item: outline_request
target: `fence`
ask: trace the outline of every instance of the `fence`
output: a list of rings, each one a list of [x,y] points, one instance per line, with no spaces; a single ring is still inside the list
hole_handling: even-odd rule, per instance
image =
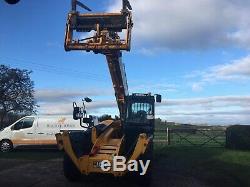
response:
[[[201,129],[201,128],[197,129],[193,128],[181,128],[175,129],[168,128],[164,129],[159,129],[155,131],[155,135],[154,142],[157,143],[164,143],[168,145],[172,145],[191,146],[198,146],[203,147],[201,146],[212,147],[224,147],[226,139],[225,130],[221,129],[213,129],[205,128]]]

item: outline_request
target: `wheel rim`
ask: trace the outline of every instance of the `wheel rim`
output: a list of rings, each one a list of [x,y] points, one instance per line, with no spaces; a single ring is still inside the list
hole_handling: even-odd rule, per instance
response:
[[[11,148],[11,147],[10,143],[7,142],[3,142],[1,145],[1,151],[4,152],[8,152]]]

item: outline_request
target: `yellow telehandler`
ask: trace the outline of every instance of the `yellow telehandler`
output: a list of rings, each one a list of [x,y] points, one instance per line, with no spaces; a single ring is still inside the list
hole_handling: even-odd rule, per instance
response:
[[[83,175],[87,175],[95,173],[110,174],[114,176],[124,176],[128,171],[127,169],[118,171],[110,170],[103,170],[102,165],[103,161],[108,161],[113,164],[114,158],[124,157],[126,160],[126,165],[139,159],[146,160],[152,160],[153,142],[155,119],[155,102],[161,102],[161,95],[141,94],[136,93],[129,95],[124,65],[122,62],[122,50],[130,51],[131,35],[133,25],[131,12],[132,8],[128,0],[122,0],[122,8],[120,13],[86,13],[82,14],[77,10],[78,6],[90,11],[88,7],[76,0],[72,0],[72,7],[67,19],[65,38],[65,51],[78,50],[92,51],[96,54],[99,53],[105,55],[110,73],[120,114],[120,120],[107,120],[102,122],[96,126],[91,126],[91,119],[85,115],[85,110],[74,105],[73,119],[89,124],[88,130],[80,132],[66,131],[56,135],[58,146],[65,152],[64,161],[64,174],[70,180],[76,180]],[[92,32],[93,36],[82,39],[74,38],[74,34],[78,32]],[[150,170],[143,177],[150,178]],[[115,166],[111,164],[111,169]]]

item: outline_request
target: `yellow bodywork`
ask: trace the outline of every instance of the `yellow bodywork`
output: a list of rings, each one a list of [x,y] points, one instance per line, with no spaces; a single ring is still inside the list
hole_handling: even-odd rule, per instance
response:
[[[60,150],[64,150],[65,152],[71,159],[75,165],[81,173],[87,175],[91,173],[107,173],[111,174],[115,176],[121,176],[125,175],[127,171],[121,172],[116,172],[112,170],[105,172],[99,167],[97,163],[99,163],[104,160],[108,160],[112,164],[114,156],[122,156],[124,135],[119,137],[121,130],[121,121],[116,121],[108,120],[101,123],[107,125],[107,127],[103,133],[97,138],[96,131],[95,127],[92,128],[91,138],[93,145],[91,152],[87,155],[83,155],[82,157],[78,158],[74,152],[71,144],[68,131],[61,133],[56,134],[57,143]],[[127,162],[131,160],[137,160],[140,155],[144,154],[150,139],[146,134],[142,133],[138,137],[134,150],[127,160]]]

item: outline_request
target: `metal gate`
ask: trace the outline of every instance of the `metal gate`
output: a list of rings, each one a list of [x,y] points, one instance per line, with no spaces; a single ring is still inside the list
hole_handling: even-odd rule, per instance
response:
[[[225,130],[221,129],[213,129],[205,128],[201,129],[189,128],[180,128],[172,129],[166,128],[168,129],[155,130],[155,135],[154,142],[159,143],[166,143],[167,145],[171,145],[192,146],[198,146],[203,147],[201,146],[212,147],[224,147],[225,145],[226,138],[225,134]]]

